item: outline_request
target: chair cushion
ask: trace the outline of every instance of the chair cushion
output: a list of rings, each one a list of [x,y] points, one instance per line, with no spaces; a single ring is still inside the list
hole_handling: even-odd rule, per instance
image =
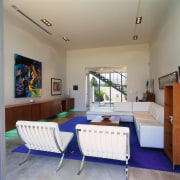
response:
[[[72,139],[74,134],[70,132],[66,132],[60,131],[59,134],[63,143],[63,144],[62,148],[63,146],[62,150],[64,151],[65,150]]]
[[[126,160],[126,153],[128,153],[128,159],[130,158],[130,154],[129,135],[129,128],[125,127],[113,126],[90,125],[81,124],[77,124],[76,127],[77,132],[78,143],[80,148],[82,152],[85,156],[89,156],[105,158],[121,160]]]
[[[72,139],[73,133],[69,133],[69,131],[67,134],[64,132],[61,133],[59,129],[58,124],[55,122],[44,122],[24,121],[17,121],[16,124],[18,132],[21,138],[24,142],[26,147],[30,149],[31,149],[54,152],[58,153],[63,152],[66,148],[71,139]],[[57,145],[57,143],[59,145],[59,149]],[[67,137],[64,136],[68,135],[67,136]],[[65,139],[65,143],[64,141]]]

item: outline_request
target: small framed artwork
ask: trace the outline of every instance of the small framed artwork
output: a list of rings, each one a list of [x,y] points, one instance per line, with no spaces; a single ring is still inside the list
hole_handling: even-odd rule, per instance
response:
[[[73,90],[78,90],[78,85],[73,85]]]
[[[61,79],[51,78],[51,93],[52,97],[54,95],[61,95],[62,93],[62,80]]]

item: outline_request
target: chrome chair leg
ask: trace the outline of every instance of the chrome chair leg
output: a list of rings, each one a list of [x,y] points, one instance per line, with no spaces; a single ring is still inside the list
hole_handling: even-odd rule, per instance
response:
[[[59,163],[57,167],[56,172],[57,173],[61,166],[64,158],[64,153],[63,153]]]
[[[23,164],[27,159],[31,151],[30,149],[24,158],[23,161],[19,163],[19,166]]]
[[[80,174],[84,165],[85,156],[83,156],[80,168],[79,173],[78,171],[77,175],[81,175]]]
[[[125,170],[126,174],[126,180],[128,180],[128,154],[126,157],[126,166]]]

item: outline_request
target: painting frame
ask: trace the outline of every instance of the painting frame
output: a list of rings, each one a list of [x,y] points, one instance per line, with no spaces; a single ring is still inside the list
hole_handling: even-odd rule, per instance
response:
[[[60,95],[62,95],[62,80],[57,78],[51,78],[51,96]]]
[[[15,53],[14,56],[14,97],[17,98],[39,97],[41,96],[42,82],[42,62],[26,57]]]
[[[170,73],[159,78],[159,89],[164,89],[165,84],[166,85],[170,85],[174,83],[178,83],[178,73],[179,72],[175,71],[171,73]]]

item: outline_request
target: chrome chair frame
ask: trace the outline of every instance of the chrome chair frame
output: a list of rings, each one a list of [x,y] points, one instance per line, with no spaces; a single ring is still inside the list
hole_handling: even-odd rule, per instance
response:
[[[51,127],[50,130],[51,130],[53,135],[53,139],[56,145],[56,146],[60,153],[62,153],[62,157],[61,157],[57,167],[56,169],[56,173],[58,172],[62,165],[62,163],[64,158],[65,152],[67,148],[67,145],[66,148],[63,150],[62,150],[58,143],[55,133],[55,128]],[[16,124],[16,127],[18,135],[21,141],[29,150],[28,152],[24,158],[19,164],[20,165],[21,165],[26,162],[30,154],[33,149],[29,149],[26,145],[26,143],[23,139],[23,138],[20,134],[19,125]],[[35,128],[35,126],[30,126],[27,128]],[[47,128],[45,127],[37,127],[43,129],[43,128]]]
[[[128,161],[130,157],[129,156],[130,149],[129,142],[129,133],[124,133],[122,134],[126,136],[126,148],[125,161],[125,165],[126,163],[125,168],[126,180],[128,179]],[[80,151],[83,156],[81,162],[80,168],[77,174],[77,176],[78,174],[79,176],[82,171],[84,166],[85,158],[86,157],[81,148],[80,138],[79,137],[79,132],[82,130],[77,128],[76,129],[77,138],[79,149]],[[120,132],[116,133],[119,134],[120,134]],[[89,132],[93,132],[91,131],[89,130]],[[100,133],[102,133],[101,131]]]

